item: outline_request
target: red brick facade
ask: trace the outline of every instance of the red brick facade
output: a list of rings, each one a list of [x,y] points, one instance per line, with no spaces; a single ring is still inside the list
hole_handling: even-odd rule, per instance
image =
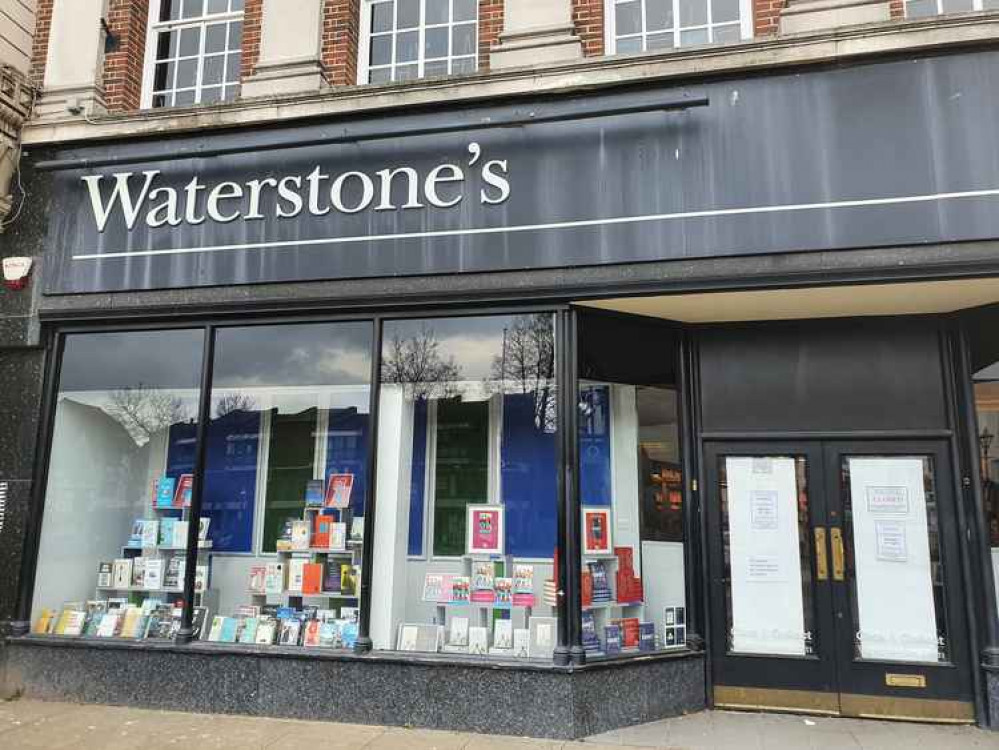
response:
[[[36,25],[32,48],[32,59],[30,71],[30,78],[33,84],[40,87],[43,83],[49,36],[51,24],[53,5],[54,0],[38,0],[36,8]]]
[[[604,54],[604,16],[605,0],[572,0],[572,18],[576,33],[582,42],[584,56],[599,56]]]
[[[490,67],[490,57],[492,49],[498,45],[500,36],[503,30],[504,18],[504,0],[479,0],[478,9],[479,14],[478,23],[478,70],[487,71]]]
[[[111,33],[118,39],[116,51],[105,54],[103,82],[105,105],[109,111],[116,112],[135,110],[141,106],[144,61],[145,57],[148,23],[149,0],[109,0],[106,20]]]
[[[325,0],[322,25],[322,60],[326,69],[328,82],[334,86],[355,85],[357,80],[358,44],[360,29],[360,0]]]
[[[754,36],[760,37],[777,35],[781,11],[787,0],[753,0],[754,30]]]
[[[241,55],[241,77],[244,81],[253,71],[259,59],[260,52],[262,13],[263,0],[245,0],[244,7],[243,37]]]

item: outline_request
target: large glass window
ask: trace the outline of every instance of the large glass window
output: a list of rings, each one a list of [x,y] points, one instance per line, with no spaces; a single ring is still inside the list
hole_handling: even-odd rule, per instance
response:
[[[203,342],[201,329],[156,332],[80,334],[66,336],[55,415],[32,611],[33,633],[63,636],[171,640],[180,624],[188,532],[198,521],[190,517],[190,496]],[[206,611],[203,593],[194,601],[196,622],[203,622]]]
[[[942,14],[999,9],[999,1],[995,0],[907,0],[905,4],[906,17],[911,18],[928,17]]]
[[[234,100],[238,95],[241,69],[244,0],[152,0],[150,11],[150,26],[144,106],[153,108],[189,106]]]
[[[376,648],[420,652],[447,652],[504,658],[552,660],[556,633],[553,560],[556,553],[556,405],[553,318],[550,314],[389,321],[384,324],[379,425],[376,537],[377,556],[372,585],[371,635]]]
[[[612,54],[657,50],[715,43],[735,42],[751,36],[751,9],[744,0],[606,0],[607,45]]]
[[[369,321],[220,328],[216,334],[202,513],[208,526],[199,559],[208,570],[206,582],[211,617],[203,637],[210,641],[263,645],[352,648],[358,634],[360,569],[362,557],[370,393],[372,326]]]
[[[361,82],[378,83],[474,72],[477,66],[478,38],[478,0],[362,0],[362,24],[363,34],[360,56]]]
[[[676,343],[673,329],[653,321],[580,312],[579,333],[579,462],[581,516],[581,590],[583,646],[590,658],[685,647],[688,623],[685,594],[683,502],[679,390],[676,386]]]
[[[974,374],[974,395],[979,433],[978,441],[983,504],[983,511],[991,554],[991,563],[996,584],[996,598],[999,603],[999,444],[995,441],[999,432],[999,362],[984,367]]]

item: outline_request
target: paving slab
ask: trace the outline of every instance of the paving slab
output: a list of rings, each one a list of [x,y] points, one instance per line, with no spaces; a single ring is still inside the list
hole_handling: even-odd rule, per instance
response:
[[[651,748],[658,750],[999,750],[999,733],[966,726],[951,726],[724,711],[704,712],[622,729],[573,742],[402,728],[224,715],[194,714],[108,706],[19,700],[0,703],[0,750],[174,750],[196,746],[199,750],[276,750],[292,747],[313,750],[637,750]]]

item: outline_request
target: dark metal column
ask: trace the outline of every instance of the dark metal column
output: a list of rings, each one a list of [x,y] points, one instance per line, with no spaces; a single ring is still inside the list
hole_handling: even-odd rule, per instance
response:
[[[698,481],[698,432],[695,425],[696,408],[693,345],[690,335],[684,331],[680,338],[678,358],[682,476],[683,481],[685,594],[687,621],[687,646],[695,650],[703,650],[704,644],[705,626],[702,587],[703,570],[700,539],[701,529],[700,505],[701,491]]]
[[[566,514],[566,541],[565,550],[567,609],[570,660],[574,664],[583,664],[585,660],[585,651],[582,645],[581,622],[581,512],[579,500],[579,394],[578,371],[578,316],[572,308],[565,312],[564,346],[565,350],[564,398],[566,405],[566,416],[564,437],[565,451],[564,471]]]
[[[556,549],[557,565],[553,573],[556,585],[557,646],[554,650],[554,663],[560,667],[572,663],[569,648],[570,640],[567,592],[567,538],[568,496],[566,480],[567,474],[567,460],[566,441],[569,406],[573,401],[566,386],[566,321],[564,312],[560,311],[555,314],[555,365],[557,402],[556,407],[557,421],[556,486],[557,530]]]
[[[383,321],[379,318],[374,320],[371,356],[371,362],[369,414],[369,426],[367,438],[366,474],[365,493],[364,540],[359,598],[359,608],[358,638],[355,643],[355,653],[363,654],[372,651],[373,643],[370,636],[371,580],[373,572],[374,552],[373,543],[375,528],[376,485],[380,383],[380,369],[381,365]]]
[[[198,421],[196,432],[196,448],[191,503],[188,519],[188,535],[185,555],[186,563],[183,591],[184,603],[182,611],[181,624],[175,639],[177,644],[185,644],[192,641],[194,634],[192,625],[195,582],[199,548],[199,531],[206,463],[207,437],[211,416],[211,392],[213,377],[216,328],[208,325],[204,333],[202,369],[199,398]]]

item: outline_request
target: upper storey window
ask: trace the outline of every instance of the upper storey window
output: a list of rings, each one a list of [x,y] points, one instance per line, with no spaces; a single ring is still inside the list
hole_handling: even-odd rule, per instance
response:
[[[607,48],[612,53],[628,53],[715,43],[733,42],[752,36],[752,13],[748,0],[607,0]]]
[[[473,72],[477,69],[478,0],[363,0],[362,5],[362,40],[360,52],[359,79],[361,83],[378,83]]]
[[[999,0],[906,0],[906,17],[911,18],[927,17],[942,14],[999,9]]]
[[[214,103],[235,99],[238,94],[241,66],[244,0],[151,0],[148,51],[146,65],[143,106],[152,108]]]

